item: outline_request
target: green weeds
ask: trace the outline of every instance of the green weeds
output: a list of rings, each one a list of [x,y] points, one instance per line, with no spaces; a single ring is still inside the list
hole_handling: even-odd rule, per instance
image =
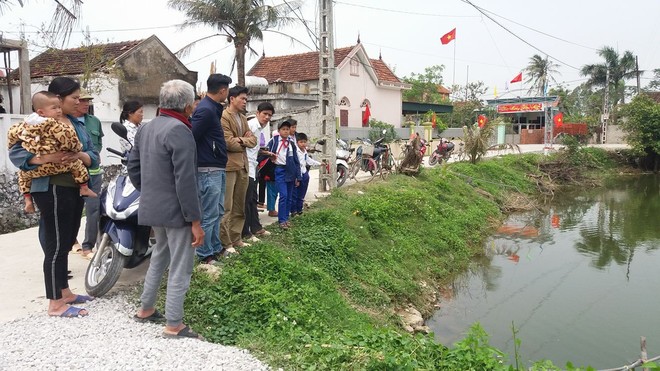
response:
[[[248,348],[270,365],[289,369],[448,370],[483,370],[510,369],[501,362],[505,355],[488,345],[487,334],[476,324],[465,337],[451,348],[436,343],[431,335],[411,335],[404,332],[395,311],[412,304],[427,316],[433,311],[433,290],[465,269],[472,258],[482,252],[481,243],[501,217],[500,206],[512,192],[535,193],[535,185],[525,174],[537,172],[541,156],[522,155],[481,162],[475,165],[464,163],[453,164],[446,168],[425,170],[418,177],[392,176],[388,181],[357,185],[336,191],[329,197],[318,202],[304,215],[293,220],[293,228],[285,233],[277,232],[263,242],[242,250],[240,255],[225,260],[221,276],[216,280],[196,270],[186,301],[186,321],[210,341]]]

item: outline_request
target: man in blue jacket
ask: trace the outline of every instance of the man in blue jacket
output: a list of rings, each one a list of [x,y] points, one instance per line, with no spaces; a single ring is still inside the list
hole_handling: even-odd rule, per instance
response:
[[[202,263],[214,263],[217,257],[222,251],[219,225],[225,211],[224,207],[226,178],[225,170],[227,162],[227,147],[222,126],[220,120],[223,110],[221,103],[226,100],[228,93],[228,86],[233,81],[230,77],[220,74],[211,74],[207,80],[207,95],[200,101],[191,118],[192,130],[197,149],[197,179],[202,209],[202,228],[206,234],[203,245],[196,249],[197,256]]]

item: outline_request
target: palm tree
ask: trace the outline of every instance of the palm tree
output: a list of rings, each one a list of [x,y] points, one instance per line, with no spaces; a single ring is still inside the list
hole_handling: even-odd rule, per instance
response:
[[[606,88],[614,88],[615,106],[620,102],[625,104],[625,80],[635,76],[636,70],[636,66],[635,57],[632,52],[626,50],[622,56],[612,47],[604,47],[598,50],[598,55],[604,59],[606,63],[584,65],[580,72],[582,76],[588,77],[587,86],[599,86],[606,87],[607,73],[609,69],[610,79],[610,86]]]
[[[57,43],[61,40],[63,47],[67,43],[73,28],[77,23],[80,17],[82,0],[71,0],[65,1],[66,5],[61,2],[63,1],[55,0],[56,8],[53,17],[45,33],[47,35],[49,35],[49,40],[53,45]],[[22,7],[25,5],[26,1],[22,0],[15,0],[15,2],[10,0],[0,0],[0,15],[1,15],[8,11],[13,6],[18,5]]]
[[[526,81],[532,83],[528,93],[532,93],[535,89],[539,96],[544,95],[547,86],[549,82],[557,83],[553,75],[558,73],[557,67],[559,67],[559,65],[551,61],[547,57],[543,59],[540,55],[536,54],[531,57],[528,65],[525,69],[528,77]]]
[[[235,55],[232,72],[235,64],[237,68],[238,85],[245,86],[245,57],[247,49],[256,54],[255,50],[251,48],[250,43],[254,40],[263,40],[263,33],[267,31],[279,33],[273,29],[280,28],[295,21],[294,17],[287,17],[295,9],[291,1],[272,6],[266,5],[264,0],[168,0],[168,5],[176,10],[183,11],[188,18],[183,27],[202,24],[216,28],[220,33],[204,37],[189,44],[177,53],[184,56],[197,42],[217,36],[225,36],[228,42],[233,42],[235,49]]]

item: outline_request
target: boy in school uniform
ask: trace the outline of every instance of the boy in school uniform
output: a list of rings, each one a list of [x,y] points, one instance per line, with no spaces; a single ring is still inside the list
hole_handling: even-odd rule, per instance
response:
[[[307,152],[308,138],[306,134],[300,132],[296,134],[297,147],[297,151],[302,178],[299,186],[294,188],[293,193],[291,211],[291,215],[292,217],[303,213],[303,207],[304,201],[308,188],[310,179],[308,170],[310,166],[316,166],[321,165],[321,162],[317,161],[310,157]]]
[[[278,131],[279,135],[273,137],[266,146],[270,149],[268,154],[275,165],[275,181],[279,193],[278,214],[278,221],[281,228],[286,230],[290,227],[289,218],[291,202],[291,198],[293,194],[293,189],[299,185],[302,178],[299,159],[296,149],[297,145],[289,135],[291,123],[288,119],[278,125]]]

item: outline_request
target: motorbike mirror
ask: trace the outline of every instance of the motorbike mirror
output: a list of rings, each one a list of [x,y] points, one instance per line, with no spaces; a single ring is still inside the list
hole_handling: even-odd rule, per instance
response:
[[[111,125],[111,130],[121,138],[128,141],[127,136],[127,129],[122,124],[117,122],[113,122]]]
[[[321,139],[317,141],[317,144],[321,145],[325,145],[326,143],[326,139]]]

